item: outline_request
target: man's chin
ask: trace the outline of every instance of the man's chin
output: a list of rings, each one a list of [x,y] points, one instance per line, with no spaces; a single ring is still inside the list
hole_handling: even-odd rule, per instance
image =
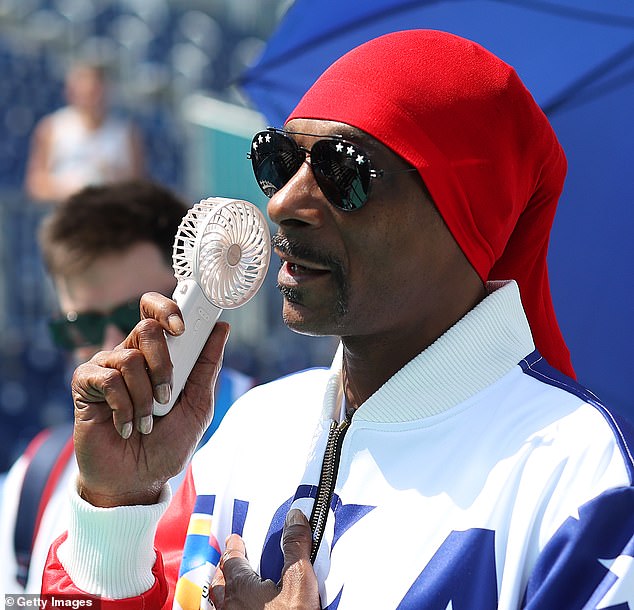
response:
[[[289,329],[299,334],[314,336],[332,336],[339,335],[341,325],[347,311],[343,300],[338,301],[334,311],[325,306],[324,302],[317,303],[309,299],[308,295],[297,289],[277,285],[283,297],[282,317],[284,322]]]
[[[304,335],[313,336],[322,336],[334,334],[328,331],[325,327],[329,325],[322,319],[315,315],[311,315],[311,311],[299,304],[290,302],[284,299],[282,317],[285,324],[293,332]]]

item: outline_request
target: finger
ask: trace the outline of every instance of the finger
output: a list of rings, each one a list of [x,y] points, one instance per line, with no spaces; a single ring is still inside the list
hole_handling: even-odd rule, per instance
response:
[[[297,509],[292,509],[287,514],[283,530],[282,539],[282,549],[285,561],[283,570],[283,574],[291,565],[306,562],[310,565],[310,558],[313,539],[310,525],[308,520],[301,510]]]
[[[212,601],[216,610],[224,610],[225,590],[225,582],[224,575],[221,569],[219,567],[215,573],[210,585]]]
[[[148,434],[152,429],[152,398],[163,404],[168,402],[171,394],[172,376],[173,368],[163,329],[157,320],[148,318],[140,321],[120,347],[119,350],[130,349],[137,349],[144,358],[144,366],[147,370],[152,390],[150,400],[139,404],[137,427],[141,433]]]
[[[241,537],[237,534],[232,534],[226,538],[226,547],[225,551],[222,555],[219,567],[223,570],[225,562],[231,559],[241,559],[246,560],[246,547]]]
[[[79,421],[88,420],[104,421],[108,418],[112,418],[116,429],[122,438],[127,439],[131,434],[134,409],[132,400],[120,371],[115,368],[105,368],[95,363],[94,359],[77,368],[73,375],[71,386],[72,397],[76,407],[76,416]],[[105,412],[97,411],[90,407],[104,407]]]
[[[142,295],[140,302],[140,313],[142,319],[151,318],[155,319],[161,324],[162,328],[171,334],[178,336],[184,332],[184,324],[181,312],[175,301],[164,296],[156,292],[150,292]]]
[[[220,565],[224,578],[224,604],[230,608],[257,608],[264,607],[265,603],[273,599],[279,593],[276,585],[270,580],[263,581],[250,565],[246,557],[246,549],[242,538],[236,534],[232,534],[227,538],[225,551],[222,556]]]
[[[117,368],[120,372],[131,400],[133,408],[132,419],[129,420],[140,433],[147,434],[151,433],[153,422],[152,416],[153,396],[153,387],[148,371],[146,358],[140,350],[130,349],[122,349],[117,351],[100,353],[95,356],[95,362],[106,367]]]
[[[284,564],[282,572],[281,589],[288,595],[290,600],[299,600],[310,601],[316,608],[320,607],[318,602],[319,596],[317,580],[310,558],[313,538],[308,520],[300,510],[294,509],[287,514],[282,537],[282,547],[284,558]]]
[[[164,331],[175,336],[181,335],[185,329],[181,311],[175,301],[157,292],[149,292],[142,295],[140,302],[140,311],[141,319],[155,319]],[[157,373],[152,376],[154,383],[154,398],[161,404],[166,404],[171,400],[172,377],[172,366],[167,345],[163,339],[164,348],[157,355],[159,365],[155,370],[153,361],[149,362],[150,370]],[[169,364],[169,374],[163,368],[166,353]]]

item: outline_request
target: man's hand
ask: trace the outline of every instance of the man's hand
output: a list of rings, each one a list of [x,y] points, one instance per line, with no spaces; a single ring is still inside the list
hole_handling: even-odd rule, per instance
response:
[[[221,366],[223,353],[229,330],[227,323],[217,323],[192,372],[178,401],[166,416],[159,418],[152,417],[153,399],[165,404],[169,399],[172,377],[172,368],[164,332],[174,335],[182,334],[184,328],[179,309],[175,302],[157,293],[148,293],[141,298],[141,320],[124,341],[112,351],[101,352],[75,370],[72,382],[72,392],[75,405],[74,443],[80,472],[79,489],[82,497],[94,505],[105,507],[155,502],[163,485],[184,467],[213,416],[213,389]]]
[[[277,585],[270,580],[263,581],[252,569],[246,558],[246,549],[240,536],[234,534],[227,539],[226,550],[211,585],[214,604],[217,610],[319,610],[320,606],[317,581],[310,560],[312,537],[308,521],[301,511],[294,509],[289,512],[286,518],[282,538],[282,548],[284,556],[284,564],[281,581]]]

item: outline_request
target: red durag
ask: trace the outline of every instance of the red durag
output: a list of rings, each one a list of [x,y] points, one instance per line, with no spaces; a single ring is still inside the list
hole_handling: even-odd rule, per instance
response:
[[[551,299],[546,261],[550,230],[566,173],[566,159],[550,124],[512,68],[476,43],[440,31],[414,30],[388,34],[357,47],[335,62],[309,89],[287,120],[294,118],[323,119],[344,122],[370,134],[417,168],[447,226],[482,280],[516,279],[536,346],[549,363],[566,374],[574,376],[569,354],[557,323]]]

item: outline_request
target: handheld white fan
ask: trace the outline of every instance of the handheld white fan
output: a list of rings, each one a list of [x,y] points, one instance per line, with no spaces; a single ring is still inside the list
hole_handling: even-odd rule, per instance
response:
[[[255,295],[263,283],[270,260],[270,235],[265,217],[256,206],[246,201],[223,198],[208,198],[193,206],[182,220],[175,238],[173,253],[173,265],[177,282],[173,297],[181,309],[185,325],[185,332],[177,337],[165,334],[174,370],[171,402],[164,405],[154,401],[153,414],[160,416],[167,414],[175,403],[202,349],[223,309],[232,309],[243,305]]]

